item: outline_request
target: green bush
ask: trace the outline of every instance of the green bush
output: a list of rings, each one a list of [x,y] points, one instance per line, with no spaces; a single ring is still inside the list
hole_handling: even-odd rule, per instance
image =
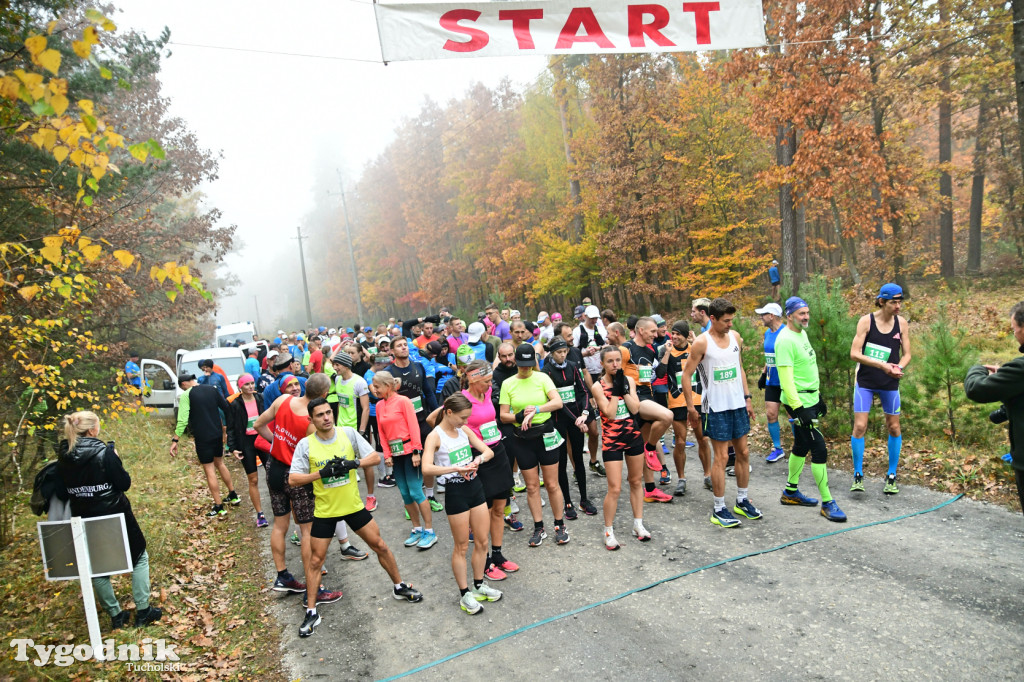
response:
[[[763,335],[764,329],[759,320],[755,323],[748,317],[737,312],[733,324],[733,330],[738,333],[743,341],[744,349],[741,358],[744,371],[747,377],[748,386],[752,392],[757,390],[757,382],[764,365],[763,342]]]

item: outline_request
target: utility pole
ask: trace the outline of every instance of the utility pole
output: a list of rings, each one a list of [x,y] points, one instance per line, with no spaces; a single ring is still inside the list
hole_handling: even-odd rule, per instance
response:
[[[353,282],[353,286],[357,307],[357,313],[360,330],[365,326],[364,319],[364,315],[359,284],[356,262],[351,237],[351,231],[347,209],[347,204],[345,198],[344,186],[340,170],[337,170],[341,192],[341,196],[345,226],[345,231],[350,260]]]
[[[299,244],[300,260],[306,311],[307,319],[307,329],[312,327],[313,323],[309,296],[307,279],[302,242],[305,237],[301,233],[301,227],[297,226],[297,239]]]
[[[260,316],[258,306],[258,296],[253,295],[255,309],[257,326],[258,329],[262,330],[262,325],[260,320]]]

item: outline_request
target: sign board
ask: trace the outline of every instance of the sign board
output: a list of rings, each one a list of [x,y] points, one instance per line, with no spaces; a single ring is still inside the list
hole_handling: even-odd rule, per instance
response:
[[[504,2],[482,2],[406,3],[376,2],[374,6],[384,61],[521,55],[576,54],[651,53],[732,49],[764,46],[766,41],[761,0],[718,0],[713,2],[676,0],[640,3],[620,0],[587,0],[580,2],[568,0],[513,0]]]
[[[90,560],[90,577],[100,577],[133,571],[124,517],[120,514],[81,519]],[[37,526],[43,558],[46,579],[50,581],[80,579],[80,570],[76,557],[75,538],[71,520],[48,522],[38,522]]]

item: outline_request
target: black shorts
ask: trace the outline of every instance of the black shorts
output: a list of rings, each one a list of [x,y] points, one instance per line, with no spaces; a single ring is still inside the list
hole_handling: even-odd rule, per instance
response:
[[[470,480],[450,481],[445,484],[445,513],[450,516],[466,512],[487,502],[481,477],[479,475]]]
[[[209,464],[214,463],[215,458],[223,457],[224,453],[224,444],[222,438],[215,441],[196,442],[195,447],[198,459],[201,464]]]
[[[495,455],[491,460],[481,464],[479,468],[479,477],[483,484],[485,499],[489,501],[496,500],[504,500],[508,498],[513,484],[512,470],[503,442],[501,441],[489,446]],[[474,456],[480,453],[474,450]]]
[[[604,462],[615,461],[623,461],[624,455],[635,456],[644,455],[644,448],[642,438],[638,437],[624,449],[618,450],[602,450],[602,458]]]
[[[345,522],[352,531],[356,532],[365,526],[373,520],[372,514],[364,508],[355,512],[342,516],[326,518],[314,517],[312,521],[311,530],[311,536],[320,539],[332,539],[335,535],[336,527],[339,522]]]
[[[241,463],[246,474],[249,475],[256,472],[258,468],[258,457],[260,453],[255,447],[255,443],[256,435],[251,435],[244,434],[243,438],[241,451],[242,453]]]
[[[270,464],[267,474],[267,483],[270,494],[272,510],[275,517],[286,516],[294,510],[296,522],[301,524],[311,522],[314,517],[314,495],[311,484],[296,487],[288,484],[288,479],[290,467],[271,456]]]
[[[673,421],[680,422],[687,422],[687,408],[684,406],[680,407],[675,407],[671,409],[673,416]]]
[[[531,438],[523,438],[518,435],[514,435],[505,441],[507,448],[522,471],[533,469],[539,466],[557,465],[562,455],[565,451],[566,444],[563,438],[563,443],[550,451],[545,448],[543,436],[539,434]],[[545,429],[544,433],[549,433],[554,431],[553,419],[543,425]]]
[[[767,386],[764,390],[764,398],[765,402],[781,403],[781,386]]]
[[[667,399],[663,402],[659,400],[649,387],[636,386],[637,397],[641,401],[650,401],[667,405]],[[638,429],[643,427],[645,425],[653,422],[643,419],[638,411],[634,416],[635,421]]]

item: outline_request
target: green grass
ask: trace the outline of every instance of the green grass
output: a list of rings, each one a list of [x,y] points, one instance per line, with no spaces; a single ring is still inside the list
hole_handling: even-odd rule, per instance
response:
[[[170,421],[141,414],[104,420],[101,438],[114,441],[133,482],[128,495],[147,540],[151,567],[152,603],[164,609],[163,620],[144,629],[127,628],[113,635],[116,644],[138,643],[144,638],[164,638],[177,645],[181,671],[169,675],[199,680],[226,679],[285,680],[280,667],[278,628],[268,610],[264,563],[259,553],[266,535],[257,535],[252,511],[245,497],[244,473],[237,464],[230,464],[233,481],[244,501],[240,507],[232,508],[227,518],[207,520],[203,515],[211,502],[192,448],[185,440],[176,460],[168,456]],[[14,542],[2,552],[0,612],[8,641],[23,636],[45,644],[85,644],[89,641],[81,593],[77,581],[45,582],[35,523],[43,518],[31,515],[26,493],[17,501]],[[162,678],[160,672],[129,671],[124,663],[76,663],[70,668],[36,667],[30,662],[14,662],[15,649],[9,649],[0,662],[0,679],[66,680],[71,674],[83,679],[129,680]],[[130,573],[112,579],[123,609],[132,607]],[[109,617],[100,612],[101,631],[108,637]]]

